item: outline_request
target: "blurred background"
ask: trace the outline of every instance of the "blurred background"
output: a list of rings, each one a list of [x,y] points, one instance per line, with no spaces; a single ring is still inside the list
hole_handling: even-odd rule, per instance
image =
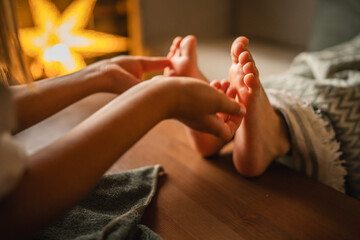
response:
[[[251,1],[241,0],[50,0],[17,0],[21,43],[27,56],[31,71],[35,79],[59,75],[78,70],[90,63],[106,58],[121,54],[146,55],[166,55],[173,38],[177,36],[195,35],[198,40],[198,60],[201,69],[209,79],[218,79],[227,78],[230,62],[230,46],[236,36],[245,35],[250,39],[250,49],[253,53],[262,77],[283,72],[289,67],[293,58],[300,52],[310,50],[318,50],[352,38],[360,32],[360,0],[255,0]]]

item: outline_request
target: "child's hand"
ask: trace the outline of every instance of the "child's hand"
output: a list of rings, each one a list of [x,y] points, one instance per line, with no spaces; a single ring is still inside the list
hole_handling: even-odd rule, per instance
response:
[[[169,95],[164,101],[169,101],[171,104],[168,114],[168,118],[174,118],[179,120],[190,127],[198,131],[210,133],[227,141],[233,137],[235,131],[238,126],[240,121],[245,113],[245,108],[234,100],[233,97],[230,98],[220,91],[212,87],[206,83],[193,78],[177,77],[167,77],[159,76],[154,79],[156,82],[162,81],[167,87],[165,92]],[[231,115],[231,117],[226,121],[217,114],[222,113]],[[229,96],[233,96],[233,91],[229,91]]]
[[[223,80],[220,82],[221,81],[213,80],[210,85],[221,92],[225,94],[230,98],[235,100],[237,93],[236,89],[232,87],[230,82],[227,80]],[[229,128],[233,134],[234,135],[236,130],[238,129],[242,120],[243,116],[238,116],[221,113],[216,114],[223,120],[225,124],[227,124]],[[244,110],[246,108],[240,103]]]
[[[152,71],[161,70],[170,65],[169,59],[162,57],[151,57],[129,56],[120,56],[100,61],[89,66],[82,70],[82,72],[87,79],[98,84],[99,88],[103,91],[111,92],[119,94],[123,93],[125,91],[131,87],[139,83],[143,74],[143,73]]]
[[[132,75],[139,80],[141,80],[143,73],[160,70],[164,70],[164,68],[170,66],[170,63],[171,64],[169,59],[165,57],[151,57],[135,56],[131,56],[123,55],[125,56],[120,56],[110,59],[110,62],[116,64]]]

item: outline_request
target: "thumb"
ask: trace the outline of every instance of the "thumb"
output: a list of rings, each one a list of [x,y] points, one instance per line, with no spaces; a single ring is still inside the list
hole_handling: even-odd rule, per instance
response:
[[[143,72],[147,72],[159,70],[163,70],[165,68],[170,66],[171,64],[169,59],[165,57],[141,57],[139,60],[142,66]]]
[[[230,115],[237,116],[241,116],[245,115],[246,111],[245,107],[242,105],[241,105],[233,99],[228,97],[224,94],[222,94],[222,98],[221,96],[219,100],[218,109],[215,111],[218,112],[225,113]]]

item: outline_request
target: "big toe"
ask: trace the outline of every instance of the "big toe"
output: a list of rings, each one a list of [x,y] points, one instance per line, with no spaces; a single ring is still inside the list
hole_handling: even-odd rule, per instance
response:
[[[240,54],[247,49],[247,44],[248,46],[249,40],[245,37],[242,36],[237,38],[233,41],[231,48],[231,54],[232,60],[234,63],[238,63],[238,59]]]
[[[196,37],[192,35],[188,35],[181,41],[180,46],[181,51],[181,55],[190,56],[195,56],[196,52]]]

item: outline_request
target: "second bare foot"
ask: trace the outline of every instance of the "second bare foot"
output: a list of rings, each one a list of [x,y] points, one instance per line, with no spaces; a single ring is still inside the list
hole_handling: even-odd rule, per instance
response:
[[[246,176],[257,176],[263,173],[271,162],[278,157],[286,154],[290,148],[289,138],[286,125],[281,115],[277,113],[271,105],[263,88],[259,79],[259,73],[252,56],[247,48],[248,43],[248,39],[244,37],[239,37],[233,42],[231,50],[232,62],[229,73],[231,82],[235,87],[238,93],[238,100],[245,105],[247,112],[240,126],[235,135],[234,144],[234,154],[233,156],[234,164],[238,172]]]
[[[197,78],[202,80],[207,81],[205,77],[201,72],[198,67],[197,61],[196,44],[196,39],[193,35],[189,35],[184,38],[180,37],[177,37],[174,39],[169,51],[168,56],[172,64],[172,66],[166,69],[164,74],[168,76],[183,76]]]

